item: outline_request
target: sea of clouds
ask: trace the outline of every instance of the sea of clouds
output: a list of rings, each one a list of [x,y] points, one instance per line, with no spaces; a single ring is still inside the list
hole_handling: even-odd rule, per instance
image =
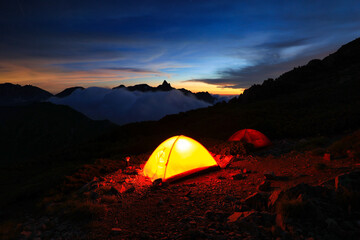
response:
[[[120,125],[133,122],[152,120],[158,120],[167,115],[186,111],[194,109],[207,107],[212,104],[199,100],[193,96],[187,96],[178,90],[150,92],[129,91],[125,89],[111,89],[96,87],[91,87],[84,89],[77,89],[69,96],[62,98],[53,97],[48,100],[55,104],[66,105],[84,114],[88,117],[94,120],[104,120],[106,119]]]

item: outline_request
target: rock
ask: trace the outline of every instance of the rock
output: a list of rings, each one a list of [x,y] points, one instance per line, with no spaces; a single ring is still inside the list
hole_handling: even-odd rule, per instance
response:
[[[224,201],[229,202],[235,202],[237,200],[234,196],[228,195],[226,195],[224,199]]]
[[[160,199],[157,204],[157,206],[159,206],[164,205],[164,201],[161,199]]]
[[[234,159],[235,158],[231,155],[226,155],[228,156],[224,156],[223,159],[222,157],[218,163],[220,168],[226,168],[231,164]]]
[[[276,190],[274,191],[273,191],[268,199],[268,207],[269,209],[273,209],[274,208],[277,201],[279,197],[280,193],[282,193],[282,191],[280,190]]]
[[[99,198],[99,194],[97,192],[91,191],[90,194],[90,198],[93,200],[95,200]]]
[[[45,231],[44,233],[43,231],[42,237],[45,239],[50,239],[53,234],[53,232],[51,231]]]
[[[28,239],[28,237],[29,239],[32,234],[32,232],[30,231],[22,231],[20,234],[26,238]]]
[[[119,232],[123,230],[120,228],[112,228],[111,231]]]
[[[191,220],[190,222],[189,220],[189,224],[193,227],[196,227],[197,223],[195,220]]]
[[[243,212],[251,210],[250,209],[248,206],[244,205],[238,205],[240,206],[236,206],[234,210],[236,211],[234,212]]]
[[[169,182],[162,182],[161,187],[166,188],[170,186]]]
[[[335,233],[337,235],[344,235],[344,232],[343,231],[335,220],[331,218],[327,218],[325,221],[327,225],[327,230],[331,233]]]
[[[217,178],[221,180],[223,180],[227,178],[223,176],[222,176],[218,176]]]
[[[163,183],[161,178],[157,179],[152,182],[151,190],[156,190],[160,188],[160,187]]]
[[[242,212],[234,212],[233,214],[228,217],[228,223],[234,222],[238,220],[242,215]]]
[[[124,168],[123,174],[130,175],[138,175],[138,171],[136,171],[136,169],[130,166],[128,167],[125,169]]]
[[[118,235],[121,234],[122,230],[121,228],[113,228],[112,227],[111,232],[110,234],[114,236],[114,235]]]
[[[330,179],[332,180],[328,180],[320,183],[319,185],[330,189],[334,189],[335,187],[335,179]]]
[[[288,224],[291,223],[291,220],[287,218],[283,215],[279,213],[276,216],[276,222],[277,226],[281,228],[283,231],[287,231],[288,230],[287,227]]]
[[[51,220],[47,217],[45,216],[40,219],[43,223],[47,223]]]
[[[354,159],[356,154],[354,150],[347,150],[346,153],[348,158],[353,159]]]
[[[253,211],[239,212],[235,212],[231,215],[228,217],[228,221],[227,222],[229,223],[234,222],[241,218],[246,218],[251,215],[255,213],[255,211],[251,210]]]
[[[261,226],[269,228],[273,225],[275,224],[275,214],[269,213],[264,211],[260,212],[252,210],[253,211],[244,212],[244,214],[242,220],[243,221],[244,221],[255,224],[257,226]]]
[[[329,153],[325,153],[323,157],[324,160],[329,161],[331,160],[331,154]]]
[[[356,171],[354,172],[348,173],[340,175],[335,178],[335,189],[338,190],[341,188],[345,188],[348,190],[360,192],[360,171]]]
[[[295,199],[299,197],[299,195],[301,195],[313,198],[326,198],[330,199],[333,196],[331,190],[328,189],[324,187],[318,186],[311,186],[305,183],[301,183],[297,185],[288,189],[284,190],[280,193],[279,192],[278,200],[280,200],[284,197],[286,197],[289,199]]]
[[[264,173],[264,176],[266,180],[275,180],[276,178],[275,174],[273,173],[275,172],[269,171],[268,171]]]
[[[97,188],[98,188],[98,184],[99,180],[97,177],[94,177],[93,180],[87,183],[83,186],[80,188],[78,192],[81,193],[88,191],[93,190]]]
[[[111,192],[114,192],[112,193],[116,194],[131,193],[135,191],[135,187],[131,184],[122,184],[121,186],[115,185],[111,187]]]
[[[259,211],[266,210],[267,210],[267,208],[268,194],[264,193],[256,192],[248,197],[243,201],[244,203],[245,204],[251,208]]]
[[[327,218],[325,221],[327,225],[328,229],[335,228],[333,227],[338,227],[338,226],[337,222],[333,219],[331,218]]]
[[[282,230],[279,226],[275,225],[274,224],[271,228],[271,231],[272,235],[276,237],[281,235],[283,231]]]
[[[245,168],[244,168],[242,172],[245,174],[247,173],[251,173],[251,170],[249,170]]]
[[[109,192],[110,194],[115,195],[119,195],[121,190],[121,187],[116,185],[114,186],[112,186]]]
[[[129,184],[125,185],[123,184],[121,188],[121,193],[131,193],[135,191],[135,187],[133,185]]]
[[[241,180],[246,178],[246,176],[245,176],[240,173],[238,174],[236,174],[232,176],[232,179],[235,180]]]
[[[209,211],[209,210],[205,212],[205,218],[212,221],[224,222],[227,218],[230,215],[228,214],[223,212],[219,212]]]
[[[41,230],[46,230],[47,226],[45,224],[41,224],[41,228],[40,226]]]
[[[204,232],[197,229],[192,229],[194,230],[189,230],[183,233],[183,234],[180,239],[186,240],[189,239],[206,239],[208,238],[206,234]]]
[[[264,181],[259,185],[257,189],[260,191],[264,191],[266,192],[271,190],[271,185],[270,181],[266,181],[266,180]]]

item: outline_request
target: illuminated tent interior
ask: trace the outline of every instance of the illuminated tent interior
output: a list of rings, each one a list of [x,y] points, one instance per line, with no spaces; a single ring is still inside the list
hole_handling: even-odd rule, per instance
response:
[[[262,133],[256,130],[252,129],[242,129],[233,134],[228,140],[231,141],[243,141],[251,144],[256,148],[260,148],[265,147],[271,145],[271,141]]]
[[[152,154],[144,166],[144,175],[148,177],[153,181],[160,178],[164,181],[170,181],[213,167],[218,167],[217,163],[207,150],[207,149],[194,139],[181,135],[172,137],[166,140],[159,145]]]

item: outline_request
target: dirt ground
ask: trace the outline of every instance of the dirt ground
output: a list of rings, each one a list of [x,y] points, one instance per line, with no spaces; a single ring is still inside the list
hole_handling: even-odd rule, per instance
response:
[[[93,227],[87,237],[94,239],[203,239],[207,238],[220,239],[229,239],[258,238],[247,232],[237,232],[227,226],[228,217],[235,212],[245,211],[243,203],[245,199],[255,193],[260,192],[259,187],[265,180],[265,175],[270,175],[269,179],[270,185],[265,191],[270,193],[278,189],[287,189],[300,183],[306,183],[312,185],[318,185],[332,179],[341,174],[360,169],[360,164],[358,160],[346,158],[331,160],[325,160],[323,156],[315,156],[305,153],[291,152],[277,157],[271,156],[262,157],[258,156],[248,156],[234,161],[225,168],[191,177],[184,180],[155,187],[148,179],[140,175],[128,175],[118,172],[108,175],[102,180],[100,185],[107,186],[120,183],[134,186],[134,189],[119,194],[117,202],[106,204],[104,213],[97,221],[93,222]],[[218,222],[215,218],[224,218]]]

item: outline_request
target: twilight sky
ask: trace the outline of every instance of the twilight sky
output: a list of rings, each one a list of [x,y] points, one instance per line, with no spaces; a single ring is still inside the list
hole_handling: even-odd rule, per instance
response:
[[[235,1],[219,0],[168,0],[164,1],[150,0],[105,1],[83,0],[42,1],[24,0],[0,1],[0,82],[6,82],[35,85],[55,93],[72,86],[84,86],[114,87],[121,84],[130,85],[145,83],[155,86],[161,84],[164,79],[168,80],[173,86],[179,88],[183,87],[193,91],[207,91],[218,94],[239,94],[245,88],[271,77],[274,78],[296,66],[303,65],[313,58],[323,58],[344,44],[360,36],[360,1],[354,0],[325,1],[307,0],[298,1],[240,0]]]

